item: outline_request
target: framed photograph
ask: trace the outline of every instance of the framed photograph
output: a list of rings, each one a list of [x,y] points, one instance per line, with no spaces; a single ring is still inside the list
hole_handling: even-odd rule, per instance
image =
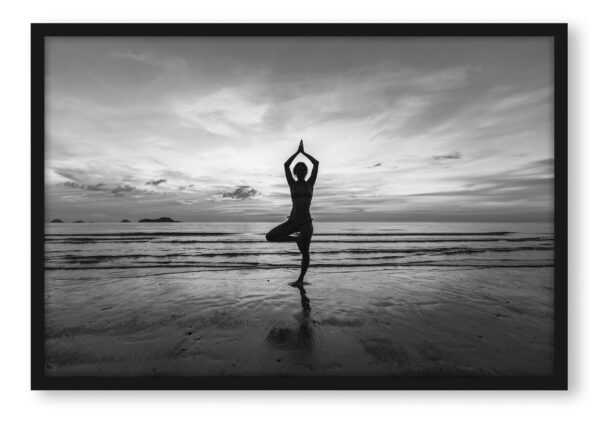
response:
[[[32,241],[31,279],[31,388],[40,389],[567,389],[567,24],[31,24]]]

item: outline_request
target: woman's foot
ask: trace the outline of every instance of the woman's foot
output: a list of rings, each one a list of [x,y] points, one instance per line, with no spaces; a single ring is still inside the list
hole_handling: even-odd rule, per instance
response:
[[[290,286],[293,287],[302,287],[304,284],[303,279],[299,279],[294,282],[290,283]]]

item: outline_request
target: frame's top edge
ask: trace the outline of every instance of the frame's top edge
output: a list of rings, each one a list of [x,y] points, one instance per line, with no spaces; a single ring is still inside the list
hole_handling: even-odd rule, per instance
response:
[[[31,23],[32,36],[199,36],[396,36],[558,36],[566,33],[568,23]]]

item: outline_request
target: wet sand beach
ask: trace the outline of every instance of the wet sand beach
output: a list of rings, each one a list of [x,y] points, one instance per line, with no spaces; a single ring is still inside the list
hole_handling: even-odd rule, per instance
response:
[[[52,226],[48,231],[46,274],[46,370],[49,375],[528,375],[550,374],[552,367],[553,292],[552,241],[544,226],[529,230],[510,224],[458,225],[444,231],[432,226],[411,231],[416,225],[375,225],[356,242],[352,224],[322,225],[313,245],[313,262],[302,289],[289,285],[297,278],[299,255],[290,247],[261,243],[260,234],[269,224],[228,226],[226,233],[238,233],[245,243],[227,243],[229,237],[187,226],[120,226]],[[160,243],[165,239],[189,243]]]

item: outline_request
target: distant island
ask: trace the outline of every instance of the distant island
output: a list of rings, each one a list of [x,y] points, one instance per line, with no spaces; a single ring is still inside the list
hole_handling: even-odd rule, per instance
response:
[[[144,218],[137,221],[140,223],[175,223],[182,222],[169,217],[161,217],[156,219],[148,218]],[[65,223],[62,219],[55,218],[50,221],[50,223]],[[131,223],[130,219],[123,219],[119,222],[124,223]],[[76,220],[72,223],[86,223],[86,221],[82,220]]]
[[[154,219],[144,218],[139,220],[138,222],[143,223],[153,222],[154,223],[160,223],[169,222],[171,223],[180,222],[169,217],[159,217],[161,218]]]

